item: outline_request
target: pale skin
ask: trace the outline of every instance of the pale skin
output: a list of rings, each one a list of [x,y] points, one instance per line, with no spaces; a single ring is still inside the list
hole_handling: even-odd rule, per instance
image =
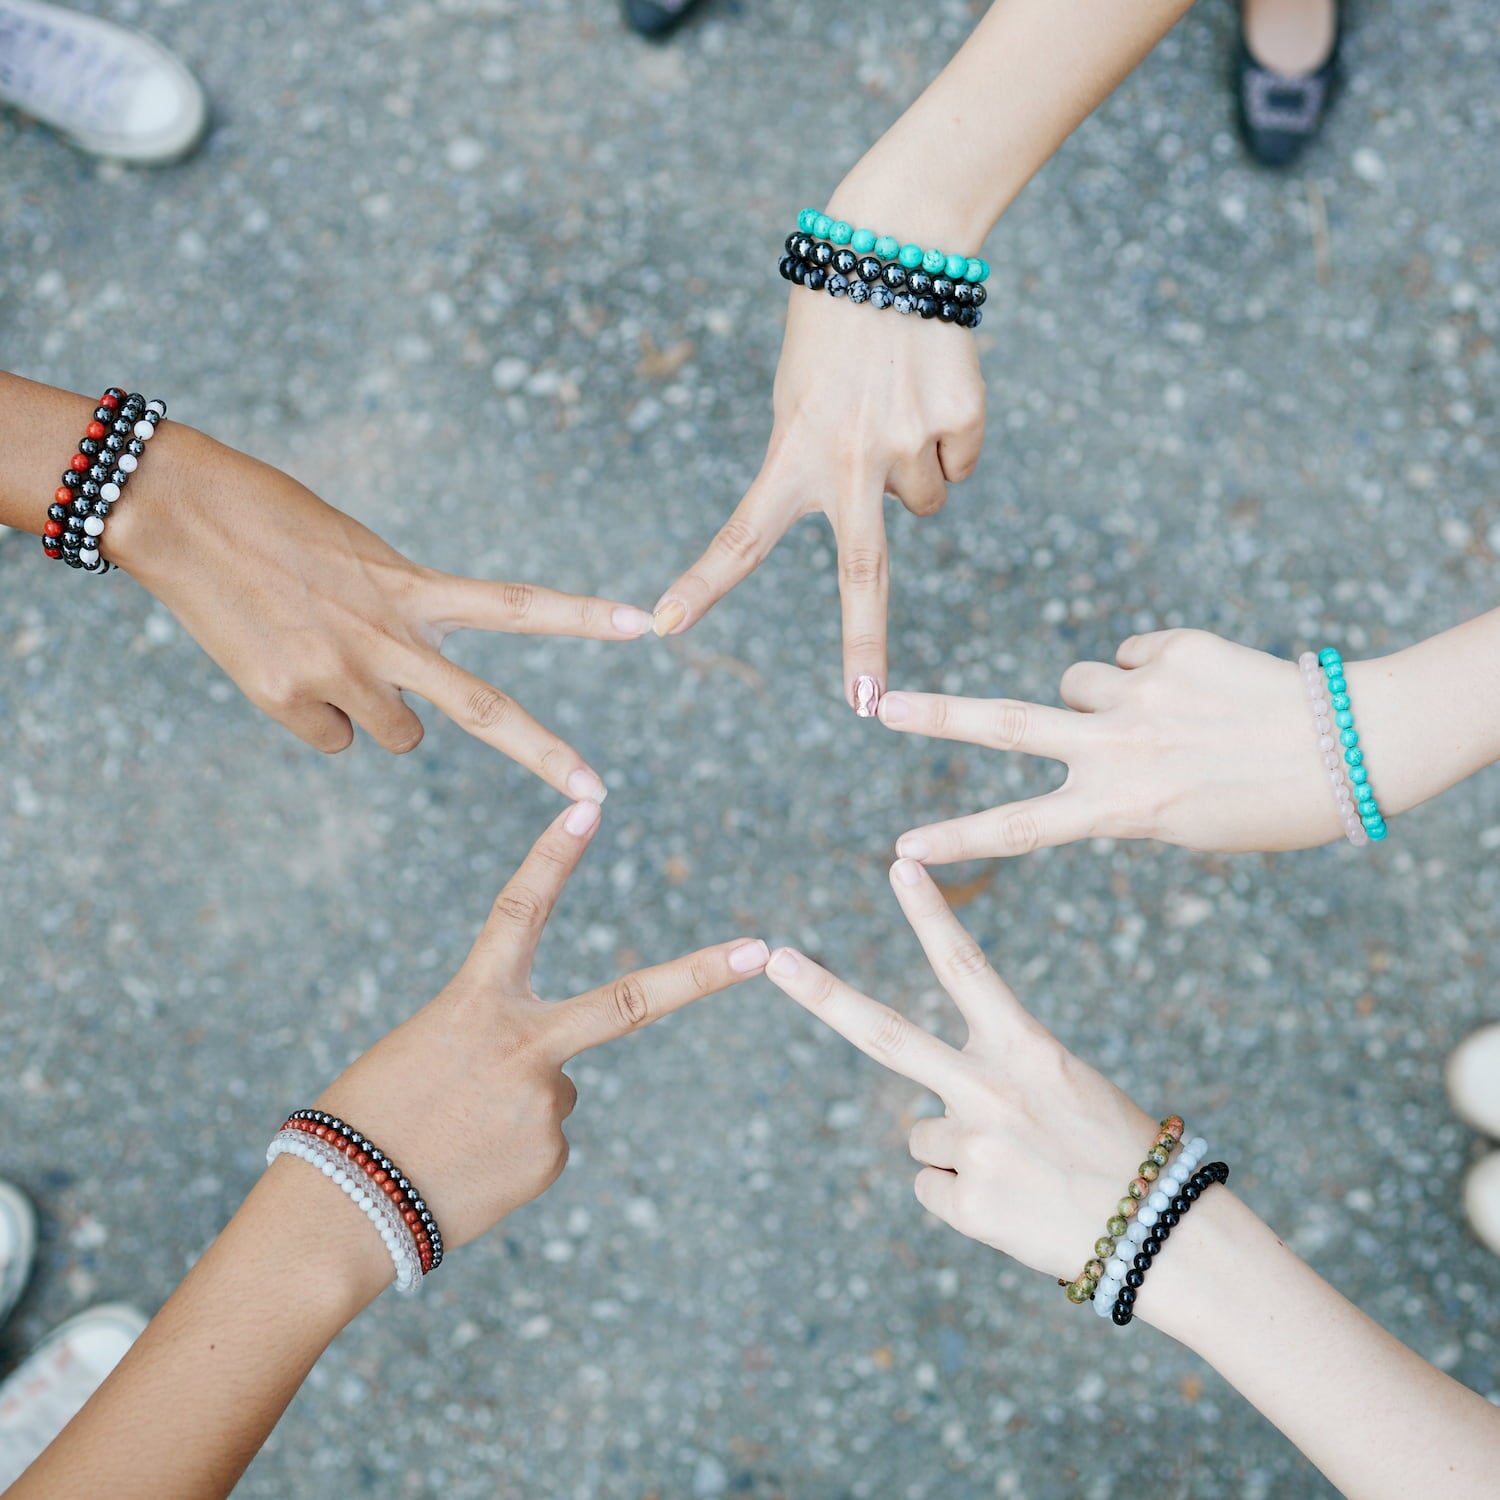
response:
[[[1331,788],[1317,748],[1309,699],[1296,664],[1194,629],[1134,636],[1120,645],[1115,664],[1082,661],[1066,669],[1058,689],[1065,708],[1019,700],[892,692],[879,705],[879,717],[890,729],[1063,761],[1068,773],[1059,788],[1042,795],[913,829],[897,839],[897,854],[929,864],[1022,854],[1087,838],[1148,838],[1207,852],[1288,851],[1324,844],[1344,836]],[[1500,759],[1500,690],[1489,664],[1500,658],[1500,609],[1385,657],[1344,665],[1369,780],[1387,817],[1398,816]]]
[[[558,815],[503,890],[463,967],[441,993],[352,1064],[314,1103],[368,1133],[418,1183],[442,1230],[447,1252],[473,1240],[553,1184],[569,1154],[563,1126],[578,1097],[562,1066],[579,1052],[625,1036],[762,970],[768,950],[758,938],[722,942],[563,1001],[544,1002],[531,987],[532,958],[556,902],[599,825],[598,805],[582,801]],[[228,1494],[327,1345],[390,1284],[392,1263],[367,1219],[305,1162],[283,1157],[272,1166],[105,1384],[6,1496],[11,1500],[153,1500],[164,1495],[196,1500]]]
[[[622,642],[647,634],[650,617],[634,606],[523,583],[467,579],[419,566],[286,474],[224,445],[174,419],[163,422],[107,522],[100,553],[160,599],[251,702],[319,751],[338,753],[352,742],[355,724],[393,754],[412,751],[423,738],[423,724],[402,695],[409,692],[425,698],[454,722],[571,798],[604,799],[604,782],[573,748],[536,721],[512,697],[443,657],[442,643],[457,630],[563,635]],[[39,535],[60,480],[98,400],[0,373],[0,522]],[[111,586],[39,555],[34,564],[55,570],[57,589]]]
[[[946,1112],[918,1121],[910,1135],[917,1200],[940,1220],[1051,1278],[1075,1278],[1160,1124],[1087,1064],[1066,1051],[1020,1004],[951,912],[928,872],[914,861],[900,860],[892,869],[892,886],[938,977],[969,1031],[961,1049],[947,1045],[893,1009],[861,994],[794,949],[776,949],[765,972],[784,992],[879,1063],[937,1095]],[[1135,1313],[1207,1360],[1316,1464],[1341,1492],[1357,1500],[1406,1500],[1414,1494],[1473,1500],[1492,1495],[1500,1460],[1500,1411],[1395,1340],[1301,1261],[1227,1186],[1206,1189],[1170,1236],[1139,1292]],[[1127,1358],[1131,1332],[1069,1303],[1058,1289],[1057,1317],[1088,1318],[1106,1358]]]
[[[948,487],[973,473],[983,445],[985,397],[974,340],[964,329],[859,307],[793,287],[773,397],[773,426],[764,463],[750,487],[702,556],[665,591],[654,610],[654,627],[661,636],[684,632],[762,562],[797,519],[819,512],[827,515],[837,539],[846,701],[855,704],[857,679],[869,677],[883,690],[888,678],[887,619],[890,573],[882,496],[892,494],[916,515],[931,515],[945,503]],[[1126,7],[1103,0],[997,0],[944,71],[849,173],[825,206],[830,214],[913,243],[974,255],[1007,206],[1068,136],[1190,7],[1190,0],[1142,0]],[[788,207],[788,228],[801,206]]]

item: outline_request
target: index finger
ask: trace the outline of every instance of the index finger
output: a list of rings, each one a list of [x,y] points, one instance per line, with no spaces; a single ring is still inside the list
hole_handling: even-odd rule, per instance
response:
[[[766,970],[767,977],[790,997],[878,1063],[947,1099],[960,1078],[960,1053],[889,1007],[864,995],[792,948],[780,948],[773,954]]]
[[[795,514],[793,508],[782,504],[780,494],[768,471],[768,463],[696,563],[670,586],[653,610],[653,628],[658,637],[679,633],[698,621],[720,599],[759,566],[788,529]]]
[[[470,629],[521,634],[541,634],[609,640],[634,640],[648,633],[652,622],[642,609],[598,597],[577,595],[530,584],[469,578],[438,573],[430,587],[437,623],[448,629]]]
[[[636,1031],[704,997],[740,982],[763,970],[769,953],[761,939],[741,939],[705,948],[667,963],[629,973],[606,986],[551,1006],[549,1031],[563,1062],[579,1052]]]
[[[989,700],[934,694],[898,692],[885,695],[877,710],[882,723],[895,730],[1068,761],[1082,743],[1091,721],[1075,712],[1018,700],[1001,699]]]
[[[852,505],[841,507],[835,525],[838,550],[838,574],[842,613],[844,675],[847,701],[860,717],[874,717],[887,680],[887,623],[889,592],[889,556],[885,525],[883,487],[875,484],[863,497],[856,496]]]

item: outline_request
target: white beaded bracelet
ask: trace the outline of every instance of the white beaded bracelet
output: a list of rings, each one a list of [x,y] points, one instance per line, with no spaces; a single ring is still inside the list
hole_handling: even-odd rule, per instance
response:
[[[1105,1264],[1105,1273],[1099,1282],[1092,1300],[1095,1312],[1102,1317],[1110,1316],[1137,1247],[1146,1239],[1171,1201],[1200,1165],[1209,1148],[1205,1138],[1197,1136],[1184,1144],[1176,1160],[1163,1169],[1152,1191],[1142,1202],[1129,1224],[1114,1255]],[[1123,1252],[1129,1245],[1129,1259]]]
[[[1310,699],[1322,762],[1331,784],[1345,835],[1351,845],[1361,848],[1371,842],[1354,805],[1354,794],[1347,775],[1347,768],[1336,738],[1331,706],[1325,694],[1326,680],[1316,654],[1304,651],[1298,662]]]
[[[359,1168],[351,1169],[345,1154],[316,1137],[292,1130],[281,1130],[267,1148],[266,1159],[268,1167],[280,1154],[292,1155],[317,1169],[340,1189],[366,1216],[377,1230],[392,1260],[397,1290],[409,1296],[419,1292],[423,1278],[415,1238],[399,1212],[386,1195],[373,1189]]]

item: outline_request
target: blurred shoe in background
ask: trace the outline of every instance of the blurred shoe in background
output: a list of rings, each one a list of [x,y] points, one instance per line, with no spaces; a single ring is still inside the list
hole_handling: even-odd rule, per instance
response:
[[[1445,1071],[1446,1086],[1454,1111],[1469,1127],[1493,1140],[1500,1141],[1500,1023],[1492,1023],[1473,1032],[1452,1052]],[[1465,1211],[1476,1237],[1491,1250],[1500,1256],[1500,1150],[1483,1157],[1467,1174],[1463,1191]]]
[[[629,25],[641,35],[656,39],[663,38],[679,25],[702,0],[622,0],[625,17]]]
[[[1236,104],[1241,133],[1250,154],[1264,166],[1288,167],[1319,132],[1329,107],[1337,78],[1341,28],[1337,0],[1242,0],[1239,43],[1235,65]]]
[[[28,1199],[13,1185],[0,1180],[0,1327],[6,1322],[19,1301],[29,1279],[35,1256],[36,1240],[36,1221],[34,1211]]]
[[[0,104],[7,104],[45,124],[77,148],[92,155],[140,165],[159,165],[182,159],[200,143],[208,127],[208,104],[198,81],[169,51],[139,32],[40,0],[0,0]]]

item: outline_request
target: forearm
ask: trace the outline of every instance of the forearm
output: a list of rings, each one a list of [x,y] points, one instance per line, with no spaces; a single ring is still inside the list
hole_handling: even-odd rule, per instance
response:
[[[299,1161],[283,1158],[272,1167],[105,1384],[9,1494],[10,1500],[64,1500],[108,1494],[118,1500],[169,1495],[189,1500],[228,1494],[331,1339],[390,1281],[390,1263],[369,1224],[326,1180]]]
[[[1500,758],[1500,647],[1500,611],[1496,609],[1385,658],[1346,664],[1352,705],[1371,778],[1383,805],[1391,812],[1408,811]]]
[[[1288,1437],[1347,1496],[1366,1500],[1440,1494],[1449,1500],[1491,1495],[1500,1463],[1500,1412],[1476,1394],[1440,1372],[1375,1324],[1312,1271],[1246,1206],[1225,1189],[1212,1188],[1183,1220],[1139,1294],[1137,1314],[1200,1354]]]
[[[973,254],[1008,205],[1076,127],[1098,106],[1190,7],[1192,0],[1141,0],[1126,6],[1111,0],[997,0],[946,68],[843,180],[828,210],[878,231]],[[871,223],[877,213],[896,214],[897,222]]]

